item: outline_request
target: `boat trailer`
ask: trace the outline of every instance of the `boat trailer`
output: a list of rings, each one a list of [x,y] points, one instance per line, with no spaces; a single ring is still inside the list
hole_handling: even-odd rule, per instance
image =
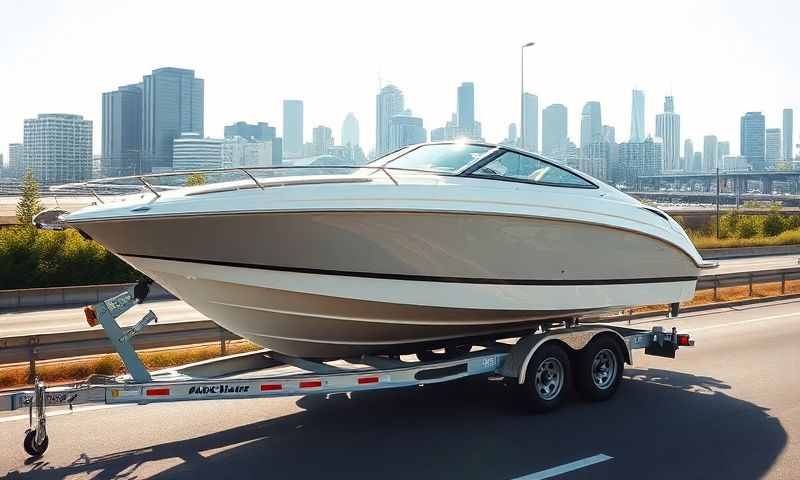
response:
[[[589,400],[605,400],[613,395],[621,380],[624,363],[632,364],[632,350],[644,348],[646,354],[674,358],[678,347],[695,345],[688,335],[655,327],[649,331],[602,324],[581,325],[572,318],[561,327],[538,330],[518,339],[491,340],[473,345],[471,351],[428,361],[409,361],[396,356],[369,355],[329,362],[293,357],[266,350],[227,356],[183,366],[148,372],[131,342],[150,323],[158,320],[151,310],[136,324],[126,329],[119,326],[116,319],[146,298],[150,288],[145,281],[83,310],[91,327],[100,324],[123,362],[128,373],[117,377],[93,375],[84,381],[70,386],[48,387],[37,378],[32,389],[0,395],[0,411],[29,408],[29,427],[25,432],[23,447],[31,457],[41,456],[48,449],[46,407],[56,405],[71,406],[85,403],[130,404],[331,394],[418,386],[450,381],[477,375],[489,375],[491,380],[505,380],[515,390],[524,407],[537,413],[553,410],[561,405],[572,382],[580,395]]]

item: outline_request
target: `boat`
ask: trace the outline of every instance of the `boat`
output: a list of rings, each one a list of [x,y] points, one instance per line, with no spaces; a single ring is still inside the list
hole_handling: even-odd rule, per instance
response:
[[[174,179],[189,172],[128,177],[144,189],[113,202],[99,196],[96,204],[61,217],[65,224],[97,242],[224,328],[266,348],[290,356],[316,358],[344,358],[367,354],[413,353],[533,331],[546,324],[585,318],[640,305],[671,304],[692,299],[700,269],[707,266],[679,224],[659,209],[644,204],[595,178],[539,155],[503,145],[458,141],[410,145],[363,166],[251,167],[195,172],[202,180],[186,187]],[[79,184],[88,189],[112,183],[101,180]],[[203,181],[216,175],[222,182]],[[170,188],[158,187],[165,178]]]

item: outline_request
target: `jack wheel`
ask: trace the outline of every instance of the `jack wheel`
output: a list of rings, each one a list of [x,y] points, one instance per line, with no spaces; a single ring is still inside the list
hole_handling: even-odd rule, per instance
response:
[[[47,435],[45,435],[43,441],[39,444],[36,443],[36,430],[29,430],[26,434],[23,444],[25,451],[32,457],[38,457],[44,454],[47,449],[49,445],[49,439]]]

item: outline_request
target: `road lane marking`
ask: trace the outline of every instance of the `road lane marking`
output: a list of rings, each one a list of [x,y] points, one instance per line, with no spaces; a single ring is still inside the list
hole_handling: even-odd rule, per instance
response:
[[[596,455],[572,462],[548,469],[533,473],[513,479],[514,480],[540,480],[549,478],[583,468],[609,460],[611,460],[613,457],[603,454]]]
[[[79,407],[74,407],[72,411],[68,409],[64,409],[51,411],[47,411],[47,417],[63,415],[88,411],[100,410],[119,407],[135,405],[136,404],[101,404],[103,405],[98,405]],[[4,423],[21,420],[29,420],[29,414],[22,414],[24,415],[19,415],[4,417],[0,417],[0,423]]]
[[[685,329],[688,333],[692,333],[726,327],[735,326],[777,319],[791,317],[800,316],[800,312],[794,312],[792,313],[762,317],[758,318],[720,324],[694,328],[689,328]]]

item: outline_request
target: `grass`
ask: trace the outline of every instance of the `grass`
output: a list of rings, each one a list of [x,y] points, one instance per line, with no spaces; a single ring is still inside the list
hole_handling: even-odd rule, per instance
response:
[[[681,303],[681,307],[686,307],[704,305],[721,302],[759,298],[776,297],[781,295],[781,285],[779,281],[772,283],[767,283],[753,284],[753,289],[751,295],[748,286],[721,287],[717,291],[717,298],[715,301],[713,289],[698,290],[692,300]],[[668,310],[668,305],[651,305],[634,308],[632,313],[665,312]],[[784,294],[800,293],[800,280],[787,280],[785,283],[785,289]]]
[[[713,235],[705,235],[692,232],[687,232],[691,240],[697,249],[757,247],[768,246],[793,245],[800,244],[800,230],[789,230],[775,236],[769,237],[735,238],[718,239]]]
[[[47,383],[54,384],[82,380],[93,374],[110,375],[118,375],[126,372],[119,356],[115,353],[98,357],[37,364],[36,372],[40,379]],[[204,345],[176,349],[143,351],[138,352],[148,370],[155,370],[183,365],[219,357],[221,353],[219,343]],[[0,367],[0,388],[11,388],[29,385],[29,366],[12,366],[10,367]],[[241,340],[227,343],[226,354],[242,353],[257,350],[261,348],[247,341]]]

